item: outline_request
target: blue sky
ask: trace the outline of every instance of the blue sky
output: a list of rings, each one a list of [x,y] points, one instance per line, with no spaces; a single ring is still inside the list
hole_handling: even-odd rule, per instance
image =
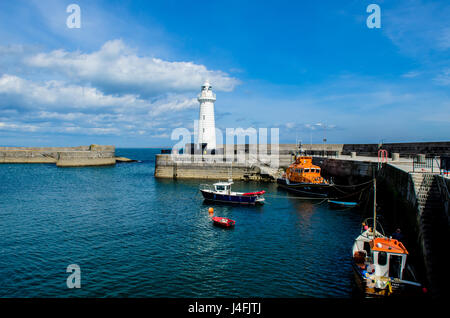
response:
[[[113,144],[119,147],[172,147],[171,132],[178,127],[193,128],[193,122],[198,116],[197,94],[203,81],[209,79],[217,96],[216,109],[216,126],[220,128],[280,128],[280,142],[294,142],[298,138],[305,142],[320,143],[325,133],[328,143],[364,143],[450,140],[450,6],[448,1],[229,1],[46,1],[0,1],[0,145],[33,146],[65,146],[87,144]],[[381,7],[381,29],[368,29],[366,7],[373,2]],[[77,3],[81,9],[81,29],[69,29],[66,24],[68,4]]]

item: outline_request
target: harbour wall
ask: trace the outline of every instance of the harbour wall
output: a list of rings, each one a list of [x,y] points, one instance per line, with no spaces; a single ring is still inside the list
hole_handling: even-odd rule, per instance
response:
[[[400,157],[407,158],[412,158],[419,154],[425,154],[430,157],[439,156],[450,155],[450,142],[413,142],[409,143],[382,143],[382,149],[386,150],[389,154],[398,153]],[[350,155],[354,153],[359,156],[368,156],[377,157],[380,144],[323,144],[325,145],[317,144],[310,145],[308,144],[303,144],[302,147],[305,151],[310,151],[316,154],[321,154],[324,150],[329,154],[336,153],[336,155]]]
[[[157,154],[155,161],[155,177],[162,178],[170,178],[175,179],[179,178],[184,179],[212,179],[255,180],[259,180],[261,179],[259,167],[251,166],[247,164],[235,162],[229,163],[222,161],[210,161],[214,159],[203,156],[189,156],[189,160],[173,160],[171,155],[161,154]]]
[[[115,150],[115,146],[99,145],[92,145],[88,146],[68,147],[0,147],[0,163],[44,163],[55,164],[60,167],[74,167],[93,166],[112,165],[116,164]]]
[[[301,144],[302,149],[311,155],[324,155],[334,156],[355,154],[358,156],[368,156],[377,157],[380,146],[384,149],[391,155],[395,153],[399,154],[399,157],[410,158],[420,154],[425,154],[430,157],[450,155],[450,141],[443,142],[418,142],[396,143],[370,144]],[[228,151],[235,154],[240,153],[249,153],[252,148],[256,149],[259,152],[270,154],[272,153],[272,144],[266,144],[261,145],[255,144],[237,144],[235,145],[217,145],[217,151],[224,154]],[[274,150],[281,156],[290,155],[298,151],[298,144],[280,144]],[[185,144],[184,153],[192,153],[193,149],[192,144]]]
[[[236,172],[236,177],[251,175],[251,180],[266,176],[258,176],[258,169],[248,169],[255,166],[260,169],[261,174],[266,175],[268,169],[262,169],[270,161],[276,160],[276,165],[281,169],[285,169],[294,161],[294,155],[299,149],[297,144],[280,144],[274,148],[270,143],[261,145],[255,144],[219,145],[215,154],[202,154],[191,144],[186,144],[183,156],[188,159],[180,163],[172,162],[170,156],[170,150],[165,151],[164,155],[157,155],[155,162],[155,176],[166,178],[206,178],[211,179],[223,177],[223,170],[227,156],[231,156],[233,162],[240,162],[232,172]],[[356,176],[372,176],[374,167],[376,168],[379,144],[303,144],[301,148],[306,154],[314,157],[314,163],[318,165],[326,158],[327,170],[338,176],[340,175],[352,178]],[[450,156],[450,142],[417,142],[415,143],[399,143],[383,144],[382,148],[387,150],[388,154],[397,164],[412,165],[411,157],[426,156]],[[269,175],[274,181],[280,173],[272,170]],[[359,160],[343,160],[335,161],[331,159],[339,159],[349,157]]]

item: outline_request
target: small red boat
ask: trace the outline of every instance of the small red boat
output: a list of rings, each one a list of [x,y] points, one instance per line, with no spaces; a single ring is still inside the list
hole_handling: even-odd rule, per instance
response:
[[[220,217],[212,217],[212,218],[214,225],[220,226],[223,227],[231,227],[235,225],[235,221],[228,218]]]

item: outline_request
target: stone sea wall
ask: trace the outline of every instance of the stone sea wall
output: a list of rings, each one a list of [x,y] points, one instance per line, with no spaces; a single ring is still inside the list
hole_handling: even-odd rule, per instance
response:
[[[217,162],[212,162],[192,159],[188,161],[173,161],[171,155],[161,154],[157,154],[155,162],[155,177],[161,178],[184,179],[223,179],[225,180],[231,178],[235,180],[259,180],[261,179],[259,167],[251,166],[241,163],[234,162],[231,164],[223,161]]]
[[[95,145],[91,145],[89,146],[67,147],[0,147],[0,163],[51,163],[61,167],[75,167],[90,166],[113,165],[116,163],[115,152],[115,146]]]

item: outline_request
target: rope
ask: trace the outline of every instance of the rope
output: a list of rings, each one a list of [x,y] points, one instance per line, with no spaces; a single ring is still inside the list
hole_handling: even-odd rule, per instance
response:
[[[307,199],[308,200],[327,200],[328,198],[323,199],[325,198],[306,197],[288,196],[271,195],[266,193],[267,194],[264,194],[265,197],[280,198],[300,199],[303,200]]]
[[[370,186],[364,188],[359,191],[352,193],[348,194],[348,195],[337,198],[334,199],[344,198],[355,195],[359,193],[361,194],[366,190],[370,188]]]
[[[331,184],[331,186],[336,187],[341,187],[345,188],[348,187],[346,188],[351,187],[357,187],[363,185],[368,184],[373,182],[373,179],[371,179],[371,180],[360,184],[352,185],[341,185]]]

